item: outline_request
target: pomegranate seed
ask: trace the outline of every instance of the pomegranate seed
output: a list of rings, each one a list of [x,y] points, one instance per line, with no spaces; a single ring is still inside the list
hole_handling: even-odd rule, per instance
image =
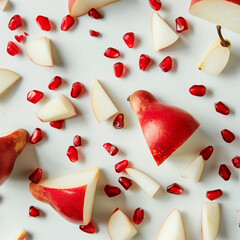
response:
[[[7,46],[7,50],[8,54],[11,54],[9,55],[14,56],[20,53],[21,52],[19,48],[14,42],[10,41],[9,41]]]
[[[181,17],[179,17],[175,20],[176,22],[176,29],[177,33],[181,33],[182,32],[188,30],[188,24],[185,18]]]
[[[78,161],[78,153],[77,149],[73,146],[71,146],[68,148],[67,155],[71,162],[75,162]]]
[[[113,48],[109,47],[111,48],[109,48],[104,52],[104,56],[110,58],[118,58],[120,55],[120,53],[117,49]]]
[[[16,28],[22,27],[22,19],[20,15],[14,15],[10,20],[8,26],[10,30],[13,30],[11,31],[18,29]]]
[[[231,173],[228,167],[224,164],[223,164],[221,165],[220,166],[219,171],[219,175],[226,181],[228,181],[230,179],[231,175]]]
[[[92,30],[89,30],[90,36],[95,37],[99,37],[100,35],[100,33],[96,31]]]
[[[116,129],[122,129],[124,126],[124,115],[120,113],[120,114],[117,115],[113,122],[113,127]]]
[[[27,95],[27,100],[32,103],[35,104],[41,100],[43,98],[44,94],[40,91],[36,90],[34,90],[30,91]]]
[[[213,146],[208,146],[202,150],[201,151],[199,155],[201,155],[202,156],[204,160],[208,160],[211,156],[213,152],[214,149]]]
[[[110,185],[105,185],[104,190],[107,196],[110,197],[114,197],[120,194],[121,192],[120,188]]]
[[[232,164],[233,162],[234,167],[239,168],[240,168],[240,156],[235,156],[232,160]]]
[[[118,62],[114,64],[113,69],[114,67],[114,72],[116,77],[121,78],[124,72],[124,64],[120,62]]]
[[[44,133],[40,128],[36,128],[33,132],[30,138],[30,142],[31,144],[35,144],[42,140],[44,137]]]
[[[220,101],[216,103],[215,104],[215,108],[217,112],[223,114],[224,115],[228,115],[230,113],[230,109],[223,103]]]
[[[99,11],[98,11],[94,8],[93,8],[89,10],[88,14],[91,18],[98,19],[102,19],[103,17]]]
[[[61,26],[61,30],[63,31],[67,31],[73,26],[75,22],[75,18],[71,17],[73,16],[68,15],[66,16],[62,19]]]
[[[124,177],[120,177],[118,180],[118,181],[122,186],[122,188],[123,186],[125,190],[128,190],[132,185],[132,180],[128,178]]]
[[[235,136],[232,132],[227,129],[225,129],[221,131],[221,133],[222,137],[225,142],[230,143],[234,141],[235,140]]]
[[[42,177],[42,169],[41,168],[37,168],[29,177],[29,179],[31,182],[36,184],[39,183]]]
[[[80,96],[80,95],[83,91],[84,87],[82,83],[78,82],[74,82],[76,83],[73,83],[71,91],[71,96],[72,98],[76,98]]]
[[[65,123],[65,121],[63,120],[60,120],[56,121],[52,121],[50,122],[50,126],[57,129],[62,129],[64,127]]]
[[[206,93],[206,87],[203,85],[192,85],[194,86],[190,87],[189,91],[192,95],[200,97],[204,96]]]
[[[115,156],[118,152],[119,151],[118,148],[110,143],[105,143],[103,146],[106,150],[111,156]]]
[[[49,82],[48,88],[51,90],[56,90],[58,87],[59,89],[59,87],[62,83],[63,82],[61,77],[57,76],[56,75],[50,83]]]
[[[127,161],[129,160],[125,160],[121,161],[119,163],[115,164],[115,170],[118,174],[119,173],[123,171],[127,168],[129,162]]]
[[[26,39],[27,38],[23,35],[15,35],[15,38],[17,42],[22,43],[20,42],[24,43]]]
[[[86,233],[91,234],[95,234],[97,231],[96,227],[94,226],[92,222],[88,222],[90,223],[86,225],[81,225],[79,226],[80,230],[81,230]]]
[[[145,71],[149,65],[151,61],[151,58],[147,55],[143,54],[140,56],[139,63],[140,70]]]
[[[32,217],[39,217],[40,215],[40,210],[37,208],[33,206],[30,206],[29,211],[29,216]]]
[[[25,32],[24,33],[25,36],[29,36],[29,34]]]
[[[163,60],[159,65],[159,66],[162,70],[164,72],[168,72],[172,69],[172,65],[173,61],[171,57],[169,56],[167,56],[167,57],[163,59]]]
[[[168,193],[180,195],[184,192],[184,190],[179,184],[175,183],[172,183],[174,184],[168,186],[166,190],[167,190]]]
[[[130,32],[126,33],[123,37],[123,39],[126,44],[129,48],[133,48],[134,46],[135,40],[135,36],[133,32]]]
[[[39,15],[36,19],[36,21],[41,29],[45,31],[50,31],[51,29],[51,25],[49,19],[47,17]]]
[[[140,222],[141,224],[144,218],[144,210],[140,208],[138,208],[134,211],[133,217],[133,221],[137,226],[138,224],[139,226]]]
[[[80,136],[78,135],[76,135],[73,140],[73,143],[75,147],[77,147],[81,146],[82,142],[82,140]]]
[[[221,197],[223,194],[222,190],[218,189],[210,191],[207,191],[206,196],[208,199],[212,201]]]
[[[162,5],[161,1],[159,0],[149,0],[149,3],[152,8],[156,11],[159,11],[161,9]]]

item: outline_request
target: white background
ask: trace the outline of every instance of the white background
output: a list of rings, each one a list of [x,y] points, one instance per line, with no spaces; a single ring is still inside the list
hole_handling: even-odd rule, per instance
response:
[[[10,91],[0,99],[0,131],[4,132],[22,127],[28,130],[30,134],[37,127],[43,128],[47,137],[38,145],[28,145],[16,162],[12,175],[0,189],[0,239],[5,239],[19,227],[24,228],[29,232],[34,240],[74,239],[109,239],[106,226],[109,217],[117,206],[131,218],[134,210],[138,207],[142,207],[146,214],[144,222],[137,227],[138,233],[134,239],[156,239],[159,228],[170,211],[176,208],[182,211],[188,240],[201,240],[201,203],[207,200],[205,196],[207,190],[221,188],[225,195],[220,199],[222,216],[219,239],[235,240],[240,238],[240,230],[238,226],[240,215],[237,211],[239,207],[239,171],[231,166],[231,158],[240,153],[239,142],[239,129],[240,123],[239,102],[240,50],[239,35],[223,29],[224,36],[232,41],[232,51],[229,63],[223,73],[217,77],[208,75],[196,69],[198,62],[209,45],[216,37],[215,25],[189,15],[188,10],[190,1],[180,0],[162,1],[164,6],[160,13],[175,30],[175,18],[182,16],[188,20],[190,27],[189,31],[182,33],[177,43],[163,51],[154,54],[151,39],[151,15],[153,11],[146,0],[123,0],[103,8],[104,20],[95,20],[85,16],[78,18],[78,23],[72,31],[64,32],[60,30],[61,19],[68,13],[67,0],[43,0],[39,1],[19,0],[12,0],[12,8],[8,11],[0,13],[0,66],[16,71],[23,77]],[[77,226],[64,220],[49,206],[34,199],[28,191],[28,176],[36,167],[41,167],[50,178],[93,166],[101,166],[101,173],[95,201],[93,217],[99,229],[96,235],[88,235],[80,231]],[[146,144],[136,117],[126,100],[129,95],[140,88],[151,92],[164,102],[178,106],[188,111],[200,121],[201,127],[184,146],[161,166],[157,167]],[[65,130],[52,129],[47,123],[42,123],[33,115],[45,101],[59,92],[69,95],[71,84],[76,81],[81,81],[89,92],[80,98],[71,100],[77,108],[78,116],[66,121]],[[114,164],[126,158],[137,168],[144,171],[159,181],[163,189],[153,200],[147,196],[136,185],[126,192],[123,188],[120,196],[110,199],[103,193],[104,184],[119,185],[117,181],[119,175],[114,172]],[[23,47],[23,55],[12,57],[6,53],[7,42],[14,39],[14,34],[20,34],[24,31],[29,33],[28,40],[45,35],[51,39],[54,47],[54,57],[56,65],[54,68],[45,68],[36,65],[29,60]],[[123,130],[117,130],[112,127],[112,119],[99,125],[94,116],[91,106],[91,89],[94,77],[100,80],[120,111],[125,114],[126,126]],[[193,186],[179,176],[189,162],[195,158],[201,149],[210,144],[216,149],[207,163],[201,182]],[[83,157],[78,163],[71,163],[65,154],[75,134],[81,135],[86,142],[81,150]],[[48,17],[56,24],[56,29],[50,32],[41,31],[34,20],[40,14]],[[9,20],[15,14],[20,14],[28,24],[25,28],[12,32],[7,28]],[[47,96],[41,103],[34,105],[26,101],[26,94],[33,89],[42,90]],[[177,66],[172,72],[163,73],[158,65],[167,54],[174,58]],[[141,53],[149,54],[154,61],[148,71],[143,72],[138,69],[138,60]],[[128,31],[133,31],[139,40],[135,49],[128,49],[121,37]],[[189,94],[188,89],[194,84],[204,84],[209,91],[202,99]],[[121,79],[114,77],[112,66],[117,61],[122,61],[128,68],[127,75]],[[185,193],[181,196],[167,194],[164,189],[175,181],[185,187]],[[67,83],[55,92],[48,90],[48,83],[56,75],[61,75]],[[227,163],[232,171],[232,176],[229,182],[225,182],[217,173],[220,163]],[[214,103],[220,100],[227,104],[232,111],[228,117],[215,112]],[[221,139],[220,131],[226,127],[237,135],[235,142],[228,144]],[[106,58],[102,55],[109,46],[118,48],[123,56],[116,60]],[[108,141],[119,147],[121,153],[112,158],[101,145]],[[37,206],[44,212],[44,216],[36,219],[28,217],[28,210],[31,205]],[[88,32],[91,28],[102,33],[102,38],[91,38]]]

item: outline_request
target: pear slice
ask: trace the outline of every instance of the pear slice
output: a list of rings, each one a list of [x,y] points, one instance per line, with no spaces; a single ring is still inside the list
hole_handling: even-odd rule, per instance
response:
[[[5,11],[8,4],[9,0],[0,0],[0,9],[3,11]]]

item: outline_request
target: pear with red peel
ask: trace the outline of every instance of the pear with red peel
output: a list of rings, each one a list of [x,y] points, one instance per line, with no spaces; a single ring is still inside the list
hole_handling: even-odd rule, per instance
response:
[[[133,93],[129,98],[130,103],[133,110],[136,114],[139,120],[144,136],[157,165],[161,164],[174,152],[196,131],[200,124],[187,112],[179,108],[167,105],[161,102],[155,98],[152,94],[144,90],[140,90]]]
[[[17,158],[23,150],[28,140],[28,134],[26,130],[22,129],[17,129],[19,130],[13,131],[14,132],[4,134],[0,134],[0,182],[0,186],[5,182],[11,173],[13,169],[15,162]]]
[[[10,240],[25,240],[28,234],[27,234],[26,230],[22,229],[17,230],[10,238],[7,239]]]

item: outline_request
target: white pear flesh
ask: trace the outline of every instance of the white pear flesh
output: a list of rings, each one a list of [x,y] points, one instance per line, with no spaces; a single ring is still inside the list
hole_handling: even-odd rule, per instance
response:
[[[202,156],[198,156],[195,160],[192,161],[184,171],[182,175],[182,177],[193,183],[196,183],[200,181],[204,168],[205,164],[205,162]]]
[[[216,240],[218,235],[219,228],[220,222],[220,207],[218,203],[203,203],[202,208],[202,239],[205,240]]]
[[[55,97],[50,100],[44,105],[40,108],[40,109],[36,114],[36,115],[42,122],[46,122],[55,121],[66,119],[73,117],[76,115],[76,112],[74,107],[70,100],[67,97],[60,93],[58,93]]]
[[[92,92],[92,107],[97,120],[100,123],[106,120],[118,112],[117,108],[115,106],[111,100],[108,95],[103,88],[98,80],[94,79],[94,82]]]
[[[176,42],[179,37],[171,28],[165,21],[158,13],[154,12],[152,16],[152,29],[153,47],[155,52],[156,52],[169,46]]]
[[[48,67],[53,67],[54,65],[53,59],[52,52],[51,42],[49,38],[45,37],[39,37],[41,38],[34,39],[27,43],[26,48],[27,54],[31,61],[38,65]]]
[[[16,231],[11,237],[6,239],[7,240],[25,240],[27,236],[27,234],[26,230],[22,229],[20,229]]]
[[[150,197],[154,197],[154,196],[158,190],[159,190],[161,186],[158,182],[148,175],[143,172],[133,168],[126,168],[125,170],[130,177],[131,177],[133,181],[139,185],[146,194]]]
[[[126,215],[120,210],[119,209],[115,211],[111,216],[108,223],[108,232],[111,239],[112,240],[129,240],[138,233],[137,232],[137,231]]]
[[[9,0],[0,0],[0,9],[3,11],[5,11],[7,7]]]
[[[157,237],[157,240],[185,240],[185,233],[184,226],[181,214],[182,213],[178,210],[176,209],[172,211],[165,220],[160,229],[159,233]]]
[[[0,95],[13,85],[15,82],[21,78],[21,76],[14,72],[7,69],[0,69]]]

